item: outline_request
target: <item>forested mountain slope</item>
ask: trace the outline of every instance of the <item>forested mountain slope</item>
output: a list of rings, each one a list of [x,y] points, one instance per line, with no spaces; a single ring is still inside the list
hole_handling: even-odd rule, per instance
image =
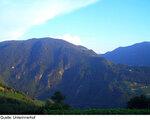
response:
[[[66,97],[66,102],[75,107],[99,107],[104,108],[125,107],[128,100],[132,97],[136,95],[145,94],[149,95],[150,75],[150,68],[142,67],[131,67],[123,65],[117,65],[101,57],[91,50],[81,46],[77,46],[62,40],[55,39],[49,38],[40,38],[38,39],[32,39],[24,41],[9,41],[0,43],[0,80],[4,83],[18,90],[23,92],[28,95],[40,99],[44,99],[48,98],[57,90],[61,91]]]

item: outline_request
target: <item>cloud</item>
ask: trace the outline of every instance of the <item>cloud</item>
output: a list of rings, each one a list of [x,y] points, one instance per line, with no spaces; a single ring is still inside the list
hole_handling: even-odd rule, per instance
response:
[[[99,0],[0,0],[0,40],[13,39],[17,39],[20,37],[28,30],[32,27],[36,25],[42,24],[56,17],[57,16],[65,14],[76,10],[91,4],[96,2]]]
[[[76,45],[81,45],[81,41],[80,37],[69,34],[65,34],[59,37],[56,38],[62,39],[68,42],[72,43]]]

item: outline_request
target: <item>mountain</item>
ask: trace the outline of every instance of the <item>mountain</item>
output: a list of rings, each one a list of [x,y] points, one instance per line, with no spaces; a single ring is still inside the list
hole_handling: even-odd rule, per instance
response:
[[[102,56],[109,60],[114,62],[115,63],[124,64],[134,66],[150,66],[150,42],[141,42],[143,43],[138,43],[131,46],[126,47],[122,47],[118,48],[111,52],[109,52],[103,55]]]
[[[144,67],[132,67],[124,65],[117,65],[101,57],[94,52],[82,46],[77,46],[62,40],[50,38],[41,38],[37,39],[35,38],[30,40],[22,41],[8,41],[0,43],[0,81],[32,97],[40,99],[46,99],[50,97],[55,91],[61,91],[66,97],[66,101],[64,101],[74,107],[82,107],[86,108],[91,107],[111,108],[120,107],[126,107],[126,103],[131,97],[143,94],[149,95],[150,81],[150,68]]]

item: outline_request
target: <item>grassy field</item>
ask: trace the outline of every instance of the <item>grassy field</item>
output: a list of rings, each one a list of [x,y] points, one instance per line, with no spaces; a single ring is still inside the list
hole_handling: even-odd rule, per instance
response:
[[[83,110],[77,109],[73,109],[71,110],[53,110],[45,111],[46,114],[53,115],[150,115],[150,110],[144,109],[139,110],[137,109],[87,109]]]
[[[38,114],[42,112],[42,107],[44,106],[45,102],[37,100],[32,99],[24,94],[11,88],[0,84],[0,114]]]

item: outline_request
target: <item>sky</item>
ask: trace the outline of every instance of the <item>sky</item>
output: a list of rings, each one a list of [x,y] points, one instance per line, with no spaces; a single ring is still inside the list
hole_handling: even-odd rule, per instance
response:
[[[112,50],[118,47],[122,46],[126,46],[145,41],[150,41],[150,0],[0,0],[0,41],[11,40],[23,40],[31,38],[36,38],[49,37],[63,39],[74,44],[78,45],[82,45],[88,48],[93,50],[98,53],[104,53]]]

